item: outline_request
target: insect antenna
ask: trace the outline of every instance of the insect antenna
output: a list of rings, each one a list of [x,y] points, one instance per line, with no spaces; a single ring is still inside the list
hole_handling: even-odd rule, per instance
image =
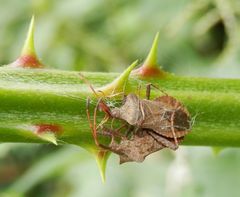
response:
[[[86,78],[82,73],[78,73],[80,77],[84,82],[85,83],[88,85],[96,97],[98,97],[98,96],[92,85]]]

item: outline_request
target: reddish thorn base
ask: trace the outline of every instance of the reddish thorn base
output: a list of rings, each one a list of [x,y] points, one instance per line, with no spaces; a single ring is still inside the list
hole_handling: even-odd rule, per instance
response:
[[[158,68],[154,67],[148,67],[143,65],[142,67],[141,65],[141,67],[137,69],[132,71],[132,74],[135,75],[142,77],[162,77],[166,74]]]
[[[16,61],[11,64],[10,65],[10,66],[15,67],[30,68],[42,68],[43,66],[35,56],[29,55],[26,55],[19,57]]]
[[[45,124],[38,124],[40,125],[35,125],[36,129],[36,133],[39,134],[47,132],[52,132],[58,135],[60,135],[62,133],[62,129],[59,125]]]

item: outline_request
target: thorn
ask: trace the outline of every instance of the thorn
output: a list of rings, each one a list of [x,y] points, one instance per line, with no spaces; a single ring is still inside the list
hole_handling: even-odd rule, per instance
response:
[[[31,55],[36,56],[35,54],[34,39],[34,35],[35,23],[35,19],[34,14],[31,19],[31,21],[29,27],[28,32],[24,45],[22,49],[21,56],[27,55]]]
[[[159,33],[158,31],[154,39],[152,46],[148,55],[144,63],[144,65],[148,66],[149,67],[156,67],[157,65],[157,57],[158,47],[159,37]]]
[[[55,133],[51,132],[45,132],[37,135],[42,139],[46,141],[54,144],[55,145],[59,145],[57,143],[57,139]]]
[[[98,167],[101,177],[103,183],[105,183],[106,178],[105,174],[106,176],[106,168],[108,157],[109,159],[110,152],[105,150],[100,150],[95,153],[95,157],[97,162]]]
[[[103,93],[102,94],[106,96],[111,95],[118,94],[118,93],[120,94],[125,92],[125,88],[130,74],[133,69],[135,68],[138,63],[138,60],[136,60],[117,78],[114,81],[107,85],[96,90]]]
[[[35,125],[34,128],[35,128],[34,130],[37,135],[42,139],[46,141],[50,142],[56,145],[58,145],[57,142],[57,136],[61,134],[62,133],[62,129],[61,127],[57,125],[45,124],[38,124],[40,125]]]
[[[20,57],[15,61],[8,66],[14,67],[27,68],[40,68],[44,67],[42,63],[38,60],[35,50],[34,43],[34,34],[35,18],[33,15],[30,23],[29,28],[25,42],[23,47],[21,53]]]
[[[165,76],[166,74],[157,63],[157,54],[158,48],[159,36],[159,32],[158,32],[155,37],[151,48],[149,53],[142,66],[132,72],[133,74],[133,75],[141,77],[160,77],[160,78]]]

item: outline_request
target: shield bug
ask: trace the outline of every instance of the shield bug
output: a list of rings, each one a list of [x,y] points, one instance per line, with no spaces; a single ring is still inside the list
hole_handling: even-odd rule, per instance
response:
[[[125,99],[123,105],[118,108],[113,108],[111,111],[111,115],[115,118],[124,120],[130,124],[138,128],[147,129],[152,131],[152,133],[158,134],[167,138],[173,138],[176,146],[167,146],[172,149],[178,149],[178,142],[177,138],[183,137],[190,132],[191,122],[190,116],[188,110],[176,99],[168,95],[160,96],[153,100],[145,99],[141,99],[135,94],[128,94]],[[150,92],[151,84],[147,84],[147,98],[151,97],[150,96]]]
[[[166,147],[172,147],[174,144],[174,140],[171,138],[168,139],[157,134],[153,134],[151,130],[142,129],[138,129],[136,133],[134,133],[130,139],[126,139],[126,138],[121,140],[119,144],[114,141],[109,146],[111,151],[116,153],[119,155],[120,159],[120,164],[127,162],[133,162],[131,161],[139,162],[143,162],[146,156],[147,156]],[[178,143],[183,139],[179,138],[177,139]]]

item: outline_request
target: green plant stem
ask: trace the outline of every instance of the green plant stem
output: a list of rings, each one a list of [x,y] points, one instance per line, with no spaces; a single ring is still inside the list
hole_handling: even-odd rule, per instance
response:
[[[58,139],[70,144],[75,144],[86,147],[91,147],[94,143],[91,134],[86,116],[86,99],[89,95],[93,100],[91,106],[91,114],[95,105],[96,101],[88,85],[83,82],[79,76],[78,72],[32,69],[16,69],[4,67],[0,69],[0,142],[32,142],[43,143],[44,141],[40,139],[28,129],[28,125],[44,123],[61,125],[64,129],[63,135]],[[196,117],[191,133],[187,135],[183,143],[185,145],[225,146],[232,147],[240,146],[240,123],[239,119],[240,109],[240,80],[236,79],[217,79],[199,78],[179,77],[171,75],[163,79],[142,80],[130,77],[127,87],[127,92],[137,92],[138,86],[141,83],[141,96],[144,96],[144,84],[148,83],[152,83],[160,87],[170,95],[175,97],[181,101],[188,109],[192,117]],[[119,74],[115,73],[95,73],[83,72],[87,79],[92,83],[94,87],[100,87],[109,83],[116,78]],[[155,97],[163,93],[153,88],[151,96]]]

